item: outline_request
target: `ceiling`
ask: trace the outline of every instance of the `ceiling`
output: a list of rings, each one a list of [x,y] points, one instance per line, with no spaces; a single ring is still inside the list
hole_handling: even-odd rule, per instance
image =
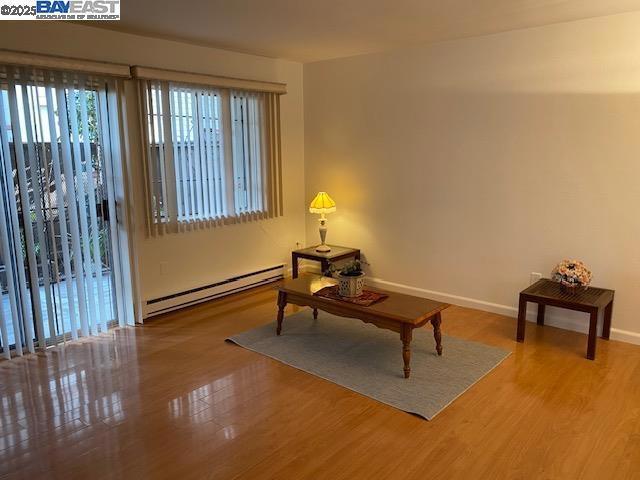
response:
[[[181,0],[124,0],[121,5],[121,22],[101,22],[100,27],[144,35],[171,39],[243,52],[304,62],[309,62],[386,50],[417,44],[500,32],[504,31],[640,10],[640,0]]]

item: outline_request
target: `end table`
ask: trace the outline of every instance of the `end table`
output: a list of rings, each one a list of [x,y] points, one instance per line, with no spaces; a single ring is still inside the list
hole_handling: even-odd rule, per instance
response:
[[[517,342],[524,342],[526,317],[527,302],[538,303],[537,324],[544,325],[545,307],[548,305],[588,313],[590,317],[587,353],[587,358],[591,360],[595,359],[598,313],[604,308],[604,319],[602,335],[602,339],[609,339],[611,327],[611,321],[614,297],[614,290],[591,287],[569,292],[560,284],[549,279],[541,279],[520,293],[517,333]]]
[[[332,249],[328,252],[317,252],[315,246],[292,251],[292,278],[298,278],[298,262],[301,258],[320,262],[321,266],[321,273],[325,272],[333,262],[339,261],[344,259],[353,258],[356,260],[360,260],[360,250],[354,248],[331,245],[328,246]]]

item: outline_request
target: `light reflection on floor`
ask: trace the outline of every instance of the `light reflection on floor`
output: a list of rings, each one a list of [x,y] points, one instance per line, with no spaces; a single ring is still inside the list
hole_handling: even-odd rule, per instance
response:
[[[242,301],[220,301],[220,311],[234,321],[219,323],[205,308],[186,310],[183,318],[155,319],[141,327],[116,328],[106,333],[8,361],[0,360],[0,478],[106,478],[233,478],[230,460],[249,465],[254,459],[256,445],[269,449],[280,445],[285,439],[259,426],[282,411],[268,392],[275,387],[271,363],[224,342],[224,338],[239,328],[235,321],[264,321],[271,316],[274,301],[270,288],[258,297],[248,296]],[[263,312],[261,317],[254,316],[257,308]],[[247,440],[255,446],[247,450]]]
[[[67,333],[71,331],[71,320],[69,312],[69,305],[66,284],[64,281],[52,285],[52,301],[55,302],[57,310],[56,321],[57,335],[62,332]],[[99,292],[98,282],[95,281],[91,282],[93,286],[93,294],[96,305],[101,301],[103,305],[106,318],[104,322],[109,322],[115,319],[115,311],[113,305],[113,297],[111,277],[109,273],[104,273],[102,277],[102,293]],[[2,296],[2,310],[7,328],[8,336],[10,345],[15,343],[15,336],[11,310],[9,295],[5,292]],[[46,338],[51,337],[50,326],[48,320],[48,311],[44,285],[39,290],[41,309],[43,319],[44,333]],[[74,280],[72,284],[73,288],[73,299],[77,298],[77,286]],[[27,289],[28,304],[31,302],[30,293],[30,289]],[[95,312],[99,315],[99,311]]]

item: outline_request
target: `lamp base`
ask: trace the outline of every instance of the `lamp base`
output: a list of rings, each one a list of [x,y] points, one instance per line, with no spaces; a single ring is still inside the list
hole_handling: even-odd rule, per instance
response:
[[[331,251],[330,247],[326,243],[326,232],[327,234],[326,219],[323,213],[319,221],[320,224],[319,229],[321,244],[316,247],[316,252],[322,253],[326,253]]]

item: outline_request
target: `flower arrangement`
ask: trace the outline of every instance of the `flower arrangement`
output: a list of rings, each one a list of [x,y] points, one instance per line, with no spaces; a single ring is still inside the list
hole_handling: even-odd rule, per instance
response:
[[[587,287],[590,283],[592,279],[592,273],[582,261],[565,259],[556,266],[552,272],[552,280],[558,282],[567,287],[573,288],[578,287]]]

